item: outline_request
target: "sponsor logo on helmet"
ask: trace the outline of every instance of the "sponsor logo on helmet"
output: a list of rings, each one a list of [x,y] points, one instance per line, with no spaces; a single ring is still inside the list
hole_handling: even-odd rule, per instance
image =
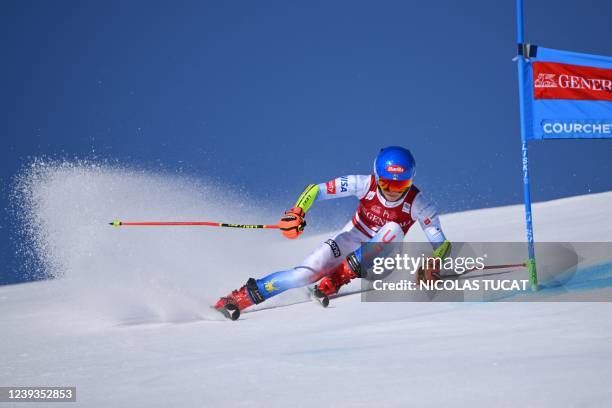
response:
[[[335,180],[331,180],[326,183],[326,188],[327,194],[336,194],[336,185]]]
[[[404,167],[400,165],[389,165],[386,167],[386,171],[390,173],[395,174],[403,173],[406,171]]]
[[[339,247],[337,243],[333,240],[331,238],[324,242],[327,243],[330,247],[332,251],[335,258],[337,258],[341,256],[341,252]]]

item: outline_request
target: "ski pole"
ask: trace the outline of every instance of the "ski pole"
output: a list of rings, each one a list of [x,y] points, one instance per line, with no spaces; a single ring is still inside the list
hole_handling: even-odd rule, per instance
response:
[[[137,222],[115,220],[108,224],[115,227],[128,226],[201,226],[224,227],[231,228],[254,229],[276,229],[280,227],[278,225],[256,224],[237,224],[216,222],[196,221],[192,221],[178,222],[174,221],[166,222],[153,221]]]

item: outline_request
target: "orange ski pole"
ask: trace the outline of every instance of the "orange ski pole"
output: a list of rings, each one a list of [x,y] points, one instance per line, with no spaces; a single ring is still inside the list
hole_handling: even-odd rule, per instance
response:
[[[140,221],[137,222],[116,220],[108,224],[115,227],[128,226],[201,226],[224,227],[231,228],[254,229],[278,229],[279,225],[255,224],[237,224],[217,222],[197,221],[183,221],[179,222],[175,221],[164,222],[156,221]]]

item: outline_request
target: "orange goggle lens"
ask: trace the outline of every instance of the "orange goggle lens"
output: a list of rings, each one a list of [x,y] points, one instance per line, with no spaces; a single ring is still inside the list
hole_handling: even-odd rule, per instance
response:
[[[394,180],[379,178],[378,181],[378,185],[383,191],[394,192],[405,192],[412,184],[412,179],[404,180]]]

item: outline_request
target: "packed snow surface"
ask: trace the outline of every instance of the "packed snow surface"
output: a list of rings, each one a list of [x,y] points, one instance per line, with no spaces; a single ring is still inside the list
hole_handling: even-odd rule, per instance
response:
[[[215,299],[255,277],[294,265],[329,235],[306,233],[299,240],[284,240],[276,230],[236,230],[213,228],[113,228],[107,224],[114,219],[165,220],[209,219],[229,222],[274,223],[281,209],[261,211],[214,188],[214,184],[182,177],[83,163],[40,163],[21,176],[14,195],[25,223],[21,255],[34,274],[44,273],[50,280],[0,287],[0,386],[77,386],[77,401],[64,406],[111,407],[329,406],[510,407],[606,406],[612,404],[612,363],[612,303],[543,302],[539,303],[362,303],[358,294],[337,297],[326,310],[308,300],[303,290],[290,291],[261,305],[260,310],[243,314],[238,322],[228,321],[209,308]],[[612,192],[534,204],[534,223],[537,241],[612,241]],[[524,231],[522,207],[518,205],[443,215],[442,222],[447,236],[454,241],[523,241]],[[417,226],[409,233],[408,240],[424,239]]]

